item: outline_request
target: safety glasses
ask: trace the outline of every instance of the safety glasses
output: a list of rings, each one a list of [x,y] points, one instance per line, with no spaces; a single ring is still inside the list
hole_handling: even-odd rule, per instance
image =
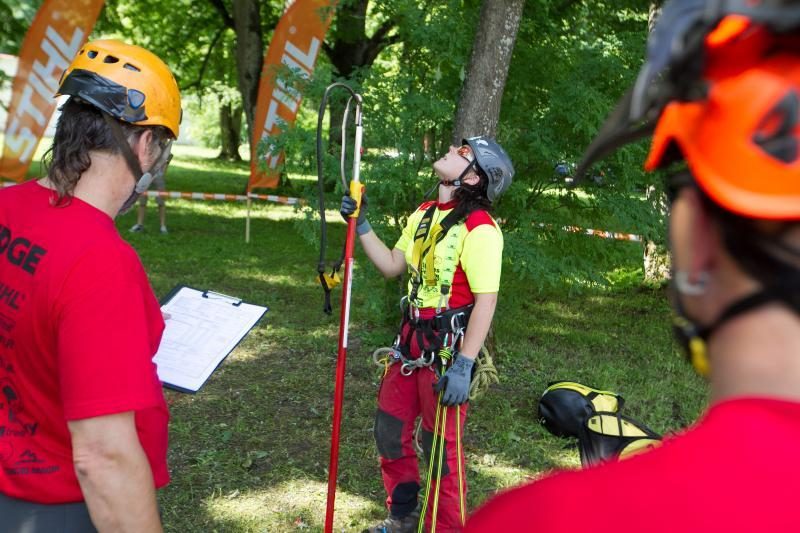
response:
[[[469,162],[473,162],[474,156],[471,147],[468,145],[463,145],[457,149],[457,154],[465,159]]]

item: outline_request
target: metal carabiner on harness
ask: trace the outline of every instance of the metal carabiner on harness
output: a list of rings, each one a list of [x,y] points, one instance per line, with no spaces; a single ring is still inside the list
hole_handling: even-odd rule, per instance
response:
[[[383,347],[375,350],[372,355],[373,361],[377,366],[383,366],[387,364],[393,364],[401,359],[401,353],[393,347]]]

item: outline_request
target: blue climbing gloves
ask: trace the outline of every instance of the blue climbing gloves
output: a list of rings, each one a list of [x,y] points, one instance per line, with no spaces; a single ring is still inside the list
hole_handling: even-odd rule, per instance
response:
[[[464,404],[468,401],[474,360],[457,353],[454,361],[452,365],[438,381],[434,386],[434,391],[438,393],[443,390],[444,391],[441,398],[441,404],[447,406],[452,406]]]
[[[361,200],[361,208],[356,223],[356,230],[359,235],[363,235],[372,230],[370,223],[366,219],[367,203],[368,205],[366,193],[363,193]],[[346,223],[350,215],[355,212],[357,205],[355,200],[349,195],[347,194],[342,197],[340,212]]]

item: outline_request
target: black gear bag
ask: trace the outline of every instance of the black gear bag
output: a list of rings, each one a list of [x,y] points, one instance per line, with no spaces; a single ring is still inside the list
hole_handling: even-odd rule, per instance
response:
[[[615,392],[600,390],[576,382],[564,381],[550,382],[540,399],[538,410],[540,423],[552,434],[561,437],[577,437],[582,466],[588,466],[613,458],[621,458],[657,445],[662,437],[641,423],[620,413],[624,403],[623,397]]]

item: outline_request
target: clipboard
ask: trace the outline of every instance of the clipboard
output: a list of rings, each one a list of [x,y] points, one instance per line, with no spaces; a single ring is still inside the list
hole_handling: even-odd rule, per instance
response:
[[[239,298],[209,290],[202,290],[183,285],[177,285],[160,301],[162,312],[169,314],[159,348],[153,359],[157,367],[159,378],[165,387],[182,392],[196,393],[205,383],[222,362],[263,316],[269,308],[247,303]]]

